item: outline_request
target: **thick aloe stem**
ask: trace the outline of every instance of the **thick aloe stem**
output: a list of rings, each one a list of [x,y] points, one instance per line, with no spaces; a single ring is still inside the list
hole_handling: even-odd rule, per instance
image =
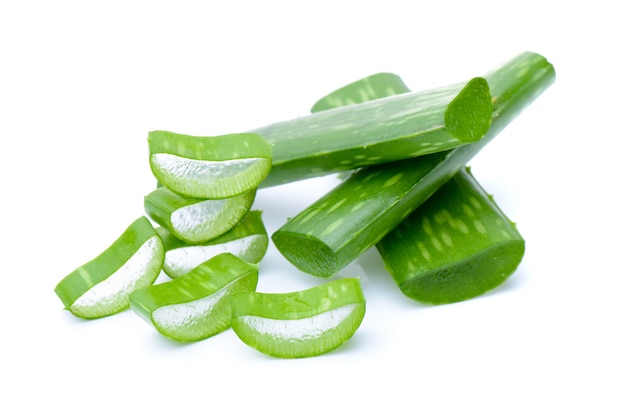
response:
[[[466,83],[453,85],[427,91],[400,94],[376,100],[316,112],[310,115],[256,129],[251,131],[265,137],[272,145],[272,170],[259,186],[264,187],[323,175],[452,149],[481,139],[489,128],[492,111],[491,97],[487,83],[483,78],[475,78]]]
[[[408,217],[381,240],[376,246],[388,270],[403,293],[410,298],[424,303],[441,304],[456,302],[476,297],[500,285],[517,269],[525,250],[525,242],[515,226],[477,182],[468,169],[460,171]]]
[[[554,68],[543,56],[529,52],[521,54],[485,76],[492,92],[494,104],[492,124],[486,135],[479,141],[447,151],[416,158],[361,169],[337,187],[289,221],[273,234],[272,238],[279,251],[300,270],[319,276],[329,276],[340,270],[381,239],[447,181],[548,87],[552,84],[555,78]]]

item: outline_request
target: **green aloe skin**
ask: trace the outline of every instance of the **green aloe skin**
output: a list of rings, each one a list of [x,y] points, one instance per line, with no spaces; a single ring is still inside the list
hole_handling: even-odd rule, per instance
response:
[[[255,189],[271,170],[271,146],[266,139],[256,134],[246,133],[232,134],[210,137],[193,136],[158,130],[150,132],[148,138],[150,154],[150,167],[159,184],[181,195],[198,198],[215,199],[228,198]]]
[[[372,75],[349,84],[329,94],[316,102],[311,109],[312,114],[318,112],[344,106],[361,103],[386,97],[410,92],[410,90],[398,75],[384,72]]]
[[[189,243],[201,243],[215,238],[226,232],[236,225],[246,214],[252,205],[256,194],[256,189],[232,197],[221,199],[201,199],[182,196],[162,186],[144,197],[144,209],[149,217],[163,227],[167,229],[179,239]]]
[[[318,176],[447,150],[479,140],[485,135],[491,120],[492,105],[488,86],[484,78],[475,78],[466,83],[452,85],[427,91],[399,94],[362,103],[338,107],[328,110],[319,110],[310,115],[256,129],[252,131],[263,136],[272,144],[272,170],[259,186],[264,187]]]
[[[343,268],[365,251],[377,243],[438,189],[455,175],[459,170],[534,100],[554,82],[555,76],[554,68],[543,56],[527,52],[519,55],[485,76],[491,90],[493,105],[493,115],[491,125],[485,137],[478,141],[446,151],[415,158],[364,168],[354,172],[348,179],[296,216],[289,220],[271,236],[279,252],[300,270],[321,277],[331,276]]]
[[[443,304],[466,300],[482,294],[500,285],[516,270],[522,259],[525,249],[525,242],[516,227],[478,183],[467,168],[460,171],[431,197],[381,240],[376,246],[388,270],[403,293],[410,298],[424,303]]]
[[[222,332],[231,326],[231,309],[229,296],[237,292],[255,290],[258,280],[258,266],[247,263],[229,253],[224,253],[214,257],[198,266],[185,275],[170,281],[137,290],[130,295],[130,308],[149,323],[161,334],[171,339],[182,342],[189,342],[202,340]]]
[[[257,210],[250,210],[241,221],[227,232],[214,239],[198,244],[190,244],[177,238],[164,228],[156,228],[163,241],[166,249],[163,270],[170,278],[177,278],[187,273],[200,264],[219,254],[228,252],[249,263],[259,264],[268,249],[269,238],[262,219],[262,212]]]
[[[87,319],[99,318],[117,313],[129,307],[128,297],[132,291],[151,285],[157,278],[161,270],[164,259],[164,251],[163,242],[147,218],[141,217],[132,223],[113,244],[95,258],[76,269],[61,280],[55,288],[55,292],[63,303],[66,309],[76,316]]]
[[[267,355],[283,358],[301,358],[321,355],[339,347],[354,335],[363,320],[366,302],[358,279],[343,278],[302,291],[286,293],[241,292],[231,296],[232,316],[232,329],[245,344]]]

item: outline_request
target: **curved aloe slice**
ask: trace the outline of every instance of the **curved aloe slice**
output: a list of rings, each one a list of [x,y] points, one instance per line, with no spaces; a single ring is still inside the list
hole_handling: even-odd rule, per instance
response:
[[[478,296],[500,285],[516,270],[524,254],[525,242],[515,226],[504,214],[489,195],[483,190],[470,173],[469,168],[459,172],[405,220],[381,240],[376,246],[382,257],[388,270],[403,293],[410,298],[424,303],[439,304],[457,302]]]
[[[364,102],[381,98],[410,92],[410,90],[398,75],[384,72],[371,75],[351,83],[336,90],[317,101],[311,109],[312,113],[335,108]]]
[[[167,337],[182,342],[188,342],[202,340],[226,330],[231,324],[231,309],[228,297],[235,292],[255,290],[258,280],[258,267],[243,261],[229,253],[223,253],[203,263],[185,275],[171,281],[155,285],[133,292],[130,296],[130,307],[139,315],[152,325],[158,332]]]
[[[268,236],[261,215],[260,211],[252,210],[239,223],[226,233],[212,240],[199,244],[189,244],[178,239],[162,227],[157,230],[163,240],[166,250],[163,270],[170,278],[177,278],[187,273],[202,263],[219,254],[227,252],[249,263],[259,263],[266,253],[268,246]]]
[[[381,239],[446,182],[537,97],[552,84],[555,78],[554,68],[544,57],[531,53],[522,53],[486,76],[493,94],[494,104],[493,120],[487,135],[479,141],[447,151],[362,169],[352,174],[348,179],[296,216],[289,220],[273,234],[272,238],[278,250],[292,263],[301,270],[314,275],[326,277],[336,273]]]
[[[297,358],[315,356],[328,352],[338,347],[352,337],[360,325],[365,313],[365,299],[358,279],[347,278],[337,280],[298,292],[274,294],[253,292],[235,294],[231,297],[232,313],[232,329],[243,342],[263,353],[280,358]]]
[[[66,309],[78,317],[90,319],[108,316],[128,308],[128,296],[135,290],[151,285],[159,275],[164,259],[164,248],[161,239],[147,218],[141,217],[132,223],[114,243],[97,257],[73,271],[60,281],[55,288],[56,293],[63,303]]]
[[[150,152],[150,165],[153,173],[160,184],[182,195],[199,198],[219,199],[231,197],[254,189],[269,173],[271,166],[271,145],[262,137],[256,134],[246,133],[209,137],[192,136],[163,131],[151,131],[148,137]]]
[[[201,199],[184,197],[172,191],[164,186],[153,191],[144,198],[144,208],[149,217],[159,224],[167,229],[178,238],[189,243],[201,243],[217,237],[231,229],[246,215],[253,203],[256,193],[256,189],[229,198],[219,199]]]
[[[269,186],[323,175],[447,150],[479,140],[485,135],[491,122],[492,108],[489,86],[484,78],[475,78],[466,83],[452,85],[427,91],[401,94],[357,104],[321,111],[289,121],[276,123],[253,131],[267,138],[272,145],[272,170],[260,186]]]

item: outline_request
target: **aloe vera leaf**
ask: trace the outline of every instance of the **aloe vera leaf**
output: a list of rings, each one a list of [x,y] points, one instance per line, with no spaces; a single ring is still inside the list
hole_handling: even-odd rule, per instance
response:
[[[180,342],[189,342],[202,340],[222,332],[230,327],[231,319],[231,308],[228,296],[240,291],[255,291],[258,280],[258,266],[246,262],[229,253],[222,253],[201,264],[183,276],[167,282],[150,286],[134,292],[129,296],[130,308],[145,320],[164,336]]]
[[[410,92],[410,90],[398,75],[391,73],[383,72],[374,74],[351,83],[340,88],[327,95],[316,102],[311,109],[312,113],[328,110],[338,107],[347,106],[381,98]]]
[[[156,228],[163,241],[166,250],[163,268],[164,273],[173,279],[187,273],[202,263],[219,254],[227,252],[249,263],[260,263],[267,251],[269,241],[267,232],[262,219],[262,212],[257,210],[250,210],[241,221],[227,232],[212,240],[198,244],[189,244],[177,238],[164,228]]]
[[[164,259],[164,251],[163,242],[148,219],[143,216],[136,220],[105,250],[95,258],[74,270],[61,280],[55,288],[55,292],[63,303],[66,309],[76,316],[87,319],[93,319],[111,315],[120,312],[129,306],[128,297],[132,291],[151,285],[159,275]]]
[[[487,135],[479,141],[447,151],[366,168],[354,172],[348,179],[297,215],[289,220],[272,235],[273,242],[284,257],[302,271],[322,277],[333,275],[379,241],[457,172],[523,110],[554,82],[555,76],[554,68],[543,56],[526,51],[486,75],[491,90],[494,103],[493,120]]]
[[[144,210],[150,218],[169,231],[179,239],[189,243],[201,243],[215,238],[231,229],[244,217],[251,207],[255,199],[256,189],[232,197],[220,199],[203,199],[184,197],[164,187],[160,187],[144,197]]]
[[[193,136],[158,130],[150,132],[148,138],[150,154],[150,167],[159,184],[181,195],[198,198],[221,199],[238,195],[256,188],[271,170],[271,145],[262,137],[256,134],[248,133],[231,134],[209,137]]]
[[[466,83],[452,85],[426,91],[401,94],[367,102],[320,111],[310,115],[256,129],[252,131],[265,137],[272,145],[272,170],[259,186],[265,187],[391,161],[447,150],[479,140],[484,136],[491,122],[492,106],[489,88],[484,78],[475,78]]]
[[[424,303],[443,304],[462,301],[481,295],[499,286],[515,272],[524,256],[525,242],[515,225],[507,217],[466,168],[460,171],[408,217],[381,240],[376,246],[388,270],[403,293],[408,297]]]
[[[232,316],[232,329],[245,344],[263,353],[279,358],[300,358],[320,355],[337,348],[353,336],[364,318],[366,302],[358,279],[345,278],[332,281],[303,291],[284,293],[241,292],[231,296]]]

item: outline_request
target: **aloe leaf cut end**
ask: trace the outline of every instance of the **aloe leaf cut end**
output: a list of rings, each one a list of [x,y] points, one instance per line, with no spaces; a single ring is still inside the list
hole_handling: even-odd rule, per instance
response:
[[[376,246],[388,270],[404,294],[417,301],[432,304],[443,304],[462,301],[484,294],[503,283],[518,267],[524,254],[525,242],[513,222],[508,219],[495,202],[480,186],[468,169],[459,172],[405,220],[381,240]]]
[[[483,78],[474,78],[467,84],[448,106],[444,114],[444,118],[445,128],[458,139],[467,143],[474,142],[480,140],[487,132],[491,123],[493,108],[491,100],[491,95],[487,81]]]

